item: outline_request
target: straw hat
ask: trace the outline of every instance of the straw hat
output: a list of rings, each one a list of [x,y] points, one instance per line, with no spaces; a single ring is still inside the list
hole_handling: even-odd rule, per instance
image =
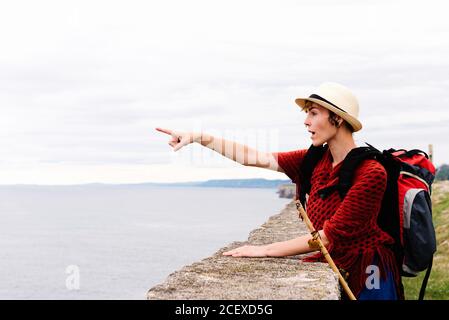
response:
[[[361,123],[358,119],[359,111],[359,107],[357,99],[351,92],[349,89],[338,83],[327,82],[322,84],[308,97],[301,97],[296,99],[295,102],[304,110],[306,101],[311,101],[316,103],[335,113],[349,123],[355,131],[359,131],[362,127]]]

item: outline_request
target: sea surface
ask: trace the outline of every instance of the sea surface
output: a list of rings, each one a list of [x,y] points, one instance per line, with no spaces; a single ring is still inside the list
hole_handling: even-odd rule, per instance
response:
[[[280,212],[290,200],[278,198],[275,189],[128,186],[87,185],[83,186],[0,186],[0,299],[144,299],[148,289],[162,282],[169,274],[185,265],[206,257],[232,241],[245,241],[250,231],[258,227],[271,216]]]

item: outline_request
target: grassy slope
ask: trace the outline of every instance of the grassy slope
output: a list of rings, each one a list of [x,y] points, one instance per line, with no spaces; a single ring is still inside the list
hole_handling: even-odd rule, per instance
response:
[[[449,300],[449,213],[449,181],[441,181],[434,184],[432,197],[433,207],[433,220],[436,231],[437,243],[437,251],[434,258],[432,272],[427,287],[425,298],[427,300],[434,299],[445,300]],[[425,271],[421,275],[415,278],[403,278],[405,290],[406,299],[417,299],[419,294],[421,284]]]

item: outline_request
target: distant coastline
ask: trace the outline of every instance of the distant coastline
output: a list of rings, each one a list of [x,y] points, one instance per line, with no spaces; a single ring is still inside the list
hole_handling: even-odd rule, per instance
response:
[[[283,180],[279,179],[273,180],[261,178],[255,178],[251,179],[218,179],[203,181],[182,182],[166,183],[151,182],[141,183],[107,184],[109,183],[92,183],[72,185],[46,185],[26,184],[4,185],[0,185],[0,188],[9,187],[68,187],[121,187],[197,187],[209,187],[232,188],[277,188],[281,185],[291,183],[291,180]]]

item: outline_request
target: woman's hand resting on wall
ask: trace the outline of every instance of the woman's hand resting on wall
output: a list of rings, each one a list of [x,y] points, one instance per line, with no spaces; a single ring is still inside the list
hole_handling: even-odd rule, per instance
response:
[[[265,246],[244,245],[244,246],[239,247],[225,252],[222,254],[226,256],[239,257],[267,257],[266,248]]]

